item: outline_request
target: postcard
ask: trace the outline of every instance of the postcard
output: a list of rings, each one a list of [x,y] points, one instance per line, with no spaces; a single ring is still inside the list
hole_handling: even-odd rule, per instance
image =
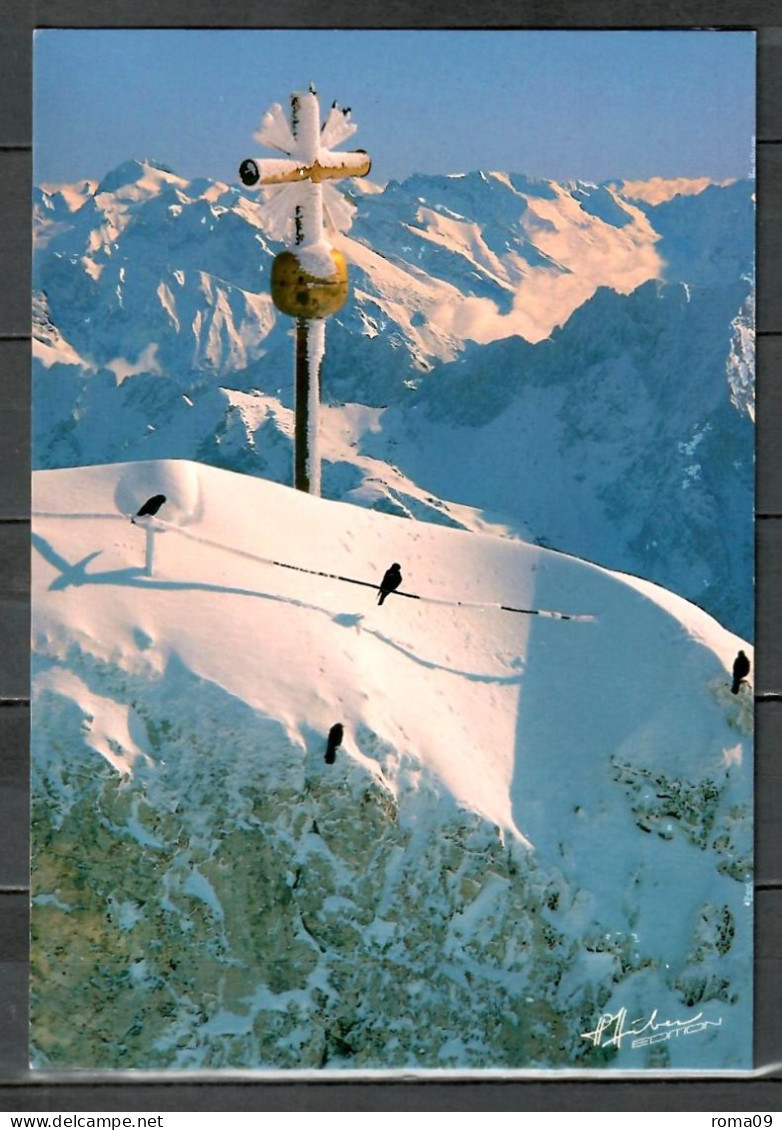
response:
[[[493,1073],[751,1069],[752,1059],[754,332],[754,34],[744,32],[48,30],[35,37],[32,630],[32,1063],[36,1070]]]

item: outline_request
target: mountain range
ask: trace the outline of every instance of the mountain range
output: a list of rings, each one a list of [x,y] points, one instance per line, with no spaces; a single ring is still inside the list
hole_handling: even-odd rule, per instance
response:
[[[333,238],[350,264],[352,292],[346,307],[328,322],[322,385],[323,495],[405,516],[537,542],[661,584],[699,604],[743,638],[752,637],[754,183],[559,184],[514,174],[480,172],[449,177],[419,175],[381,187],[356,181],[347,195],[356,209],[351,230]],[[34,466],[45,468],[160,458],[184,458],[283,482],[292,476],[292,360],[291,322],[276,311],[269,296],[269,265],[281,246],[268,235],[261,201],[250,190],[206,180],[185,180],[156,162],[131,160],[96,182],[35,189]]]

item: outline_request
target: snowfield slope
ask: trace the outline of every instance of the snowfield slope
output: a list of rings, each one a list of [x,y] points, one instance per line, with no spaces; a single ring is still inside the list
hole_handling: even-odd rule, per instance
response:
[[[743,901],[751,864],[751,690],[729,693],[731,662],[742,643],[699,609],[653,586],[526,543],[399,519],[195,463],[163,461],[37,472],[34,485],[33,1036],[36,1066],[302,1068],[747,1067],[751,1050],[751,912]],[[628,1037],[616,1048],[585,1037],[605,1011],[692,1021],[692,1030],[636,1047]],[[145,572],[146,531],[127,519],[148,496],[167,494],[155,535],[152,576]],[[378,608],[373,587],[393,560],[401,564],[403,587]],[[328,730],[340,721],[345,739],[332,766],[323,762]],[[574,615],[574,620],[506,611],[498,605]]]

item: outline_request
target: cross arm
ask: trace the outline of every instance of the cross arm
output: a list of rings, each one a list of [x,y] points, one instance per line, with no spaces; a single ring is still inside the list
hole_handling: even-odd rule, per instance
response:
[[[298,183],[309,179],[312,183],[367,175],[371,168],[371,159],[365,151],[339,152],[320,150],[315,161],[309,165],[286,158],[246,159],[240,167],[240,178],[247,187]]]

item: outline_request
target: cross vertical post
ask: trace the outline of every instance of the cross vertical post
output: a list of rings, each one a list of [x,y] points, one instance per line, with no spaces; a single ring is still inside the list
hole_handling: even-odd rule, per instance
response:
[[[325,234],[324,219],[327,213],[334,226],[349,227],[352,207],[328,182],[368,174],[372,162],[364,151],[344,152],[330,148],[355,132],[348,110],[342,110],[334,103],[322,127],[317,95],[313,89],[290,95],[290,123],[276,102],[265,115],[256,139],[284,154],[284,158],[246,159],[239,168],[244,185],[268,187],[272,195],[266,206],[273,235],[276,227],[284,239],[293,231],[293,248],[276,255],[271,272],[271,294],[276,307],[295,319],[295,349],[294,382],[295,397],[294,488],[319,496],[321,485],[320,451],[318,442],[321,370],[325,353],[325,319],[340,308],[347,298],[347,267],[343,256],[333,248]]]
[[[298,318],[296,325],[295,371],[295,425],[294,488],[319,496],[321,488],[321,464],[318,440],[320,391],[320,375],[325,343],[325,323],[323,319],[312,319]]]

